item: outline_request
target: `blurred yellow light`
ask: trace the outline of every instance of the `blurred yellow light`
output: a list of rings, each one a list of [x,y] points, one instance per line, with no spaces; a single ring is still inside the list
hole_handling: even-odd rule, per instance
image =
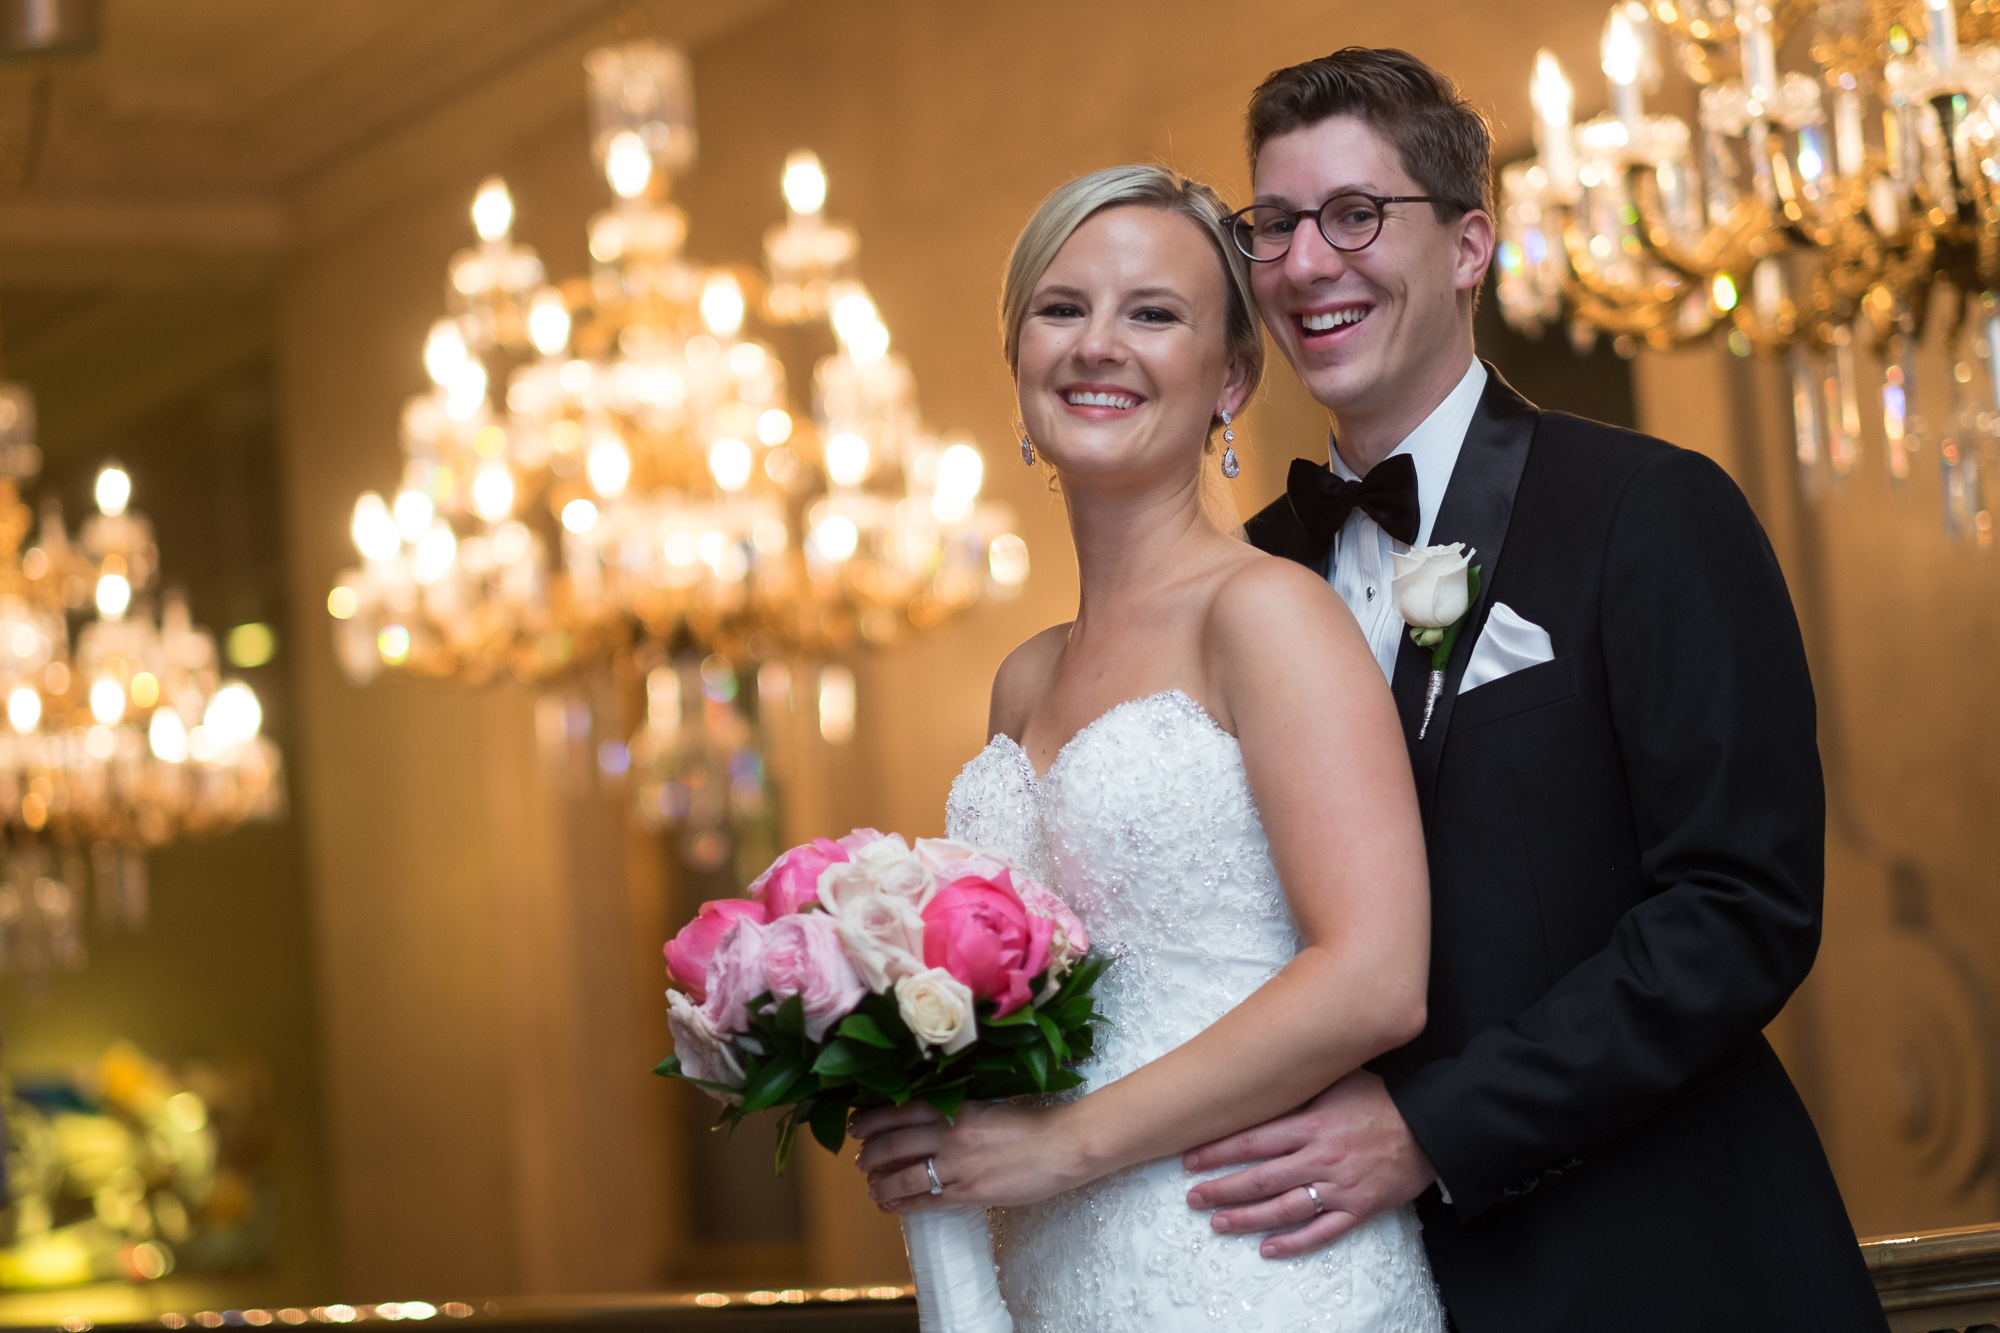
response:
[[[549,288],[536,294],[530,307],[527,323],[530,340],[543,356],[554,356],[566,349],[571,329],[571,319],[560,292]]]
[[[858,529],[852,520],[843,515],[836,514],[823,519],[814,532],[815,543],[822,557],[835,563],[843,562],[853,556],[858,546]]]
[[[580,534],[590,531],[596,524],[598,517],[598,507],[590,500],[578,498],[567,503],[561,513],[561,521],[564,528],[573,533]]]
[[[333,618],[344,620],[351,618],[358,610],[359,600],[358,595],[353,588],[343,585],[339,585],[332,589],[327,600],[328,611]]]
[[[631,471],[631,457],[622,440],[614,434],[606,433],[598,437],[592,444],[586,458],[586,471],[592,487],[599,495],[608,498],[617,496],[625,490]]]
[[[107,678],[94,682],[89,695],[89,703],[92,714],[99,722],[107,726],[118,722],[125,713],[127,702],[123,687],[115,680]]]
[[[160,708],[153,713],[148,730],[148,741],[152,753],[164,763],[181,763],[188,757],[189,737],[184,722],[173,708]]]
[[[774,446],[786,443],[793,431],[793,423],[789,414],[780,408],[771,408],[763,412],[757,419],[756,432],[760,442],[768,446]]]
[[[719,337],[732,337],[740,330],[745,315],[745,300],[741,289],[734,277],[724,272],[710,276],[702,291],[699,303],[701,317],[710,331]]]
[[[436,384],[442,386],[447,384],[453,372],[467,361],[469,354],[463,335],[456,321],[446,318],[433,324],[426,339],[423,355],[427,372]]]
[[[856,698],[855,680],[852,671],[843,665],[834,664],[823,668],[820,674],[818,697],[819,726],[823,739],[832,744],[843,744],[852,739],[855,730]]]
[[[115,517],[123,514],[129,502],[132,486],[130,475],[114,463],[102,469],[97,476],[94,489],[96,503],[103,514]]]
[[[817,214],[824,205],[827,189],[827,179],[816,154],[801,149],[789,155],[785,164],[782,180],[782,188],[788,207],[795,213],[806,215]]]
[[[228,659],[233,666],[246,669],[262,666],[270,661],[275,651],[275,636],[270,626],[260,622],[249,622],[233,627],[227,636],[225,650]],[[137,678],[134,680],[134,702],[142,706],[148,706],[150,701],[139,700]]]
[[[356,502],[350,529],[352,539],[359,552],[369,560],[381,561],[392,558],[400,548],[402,539],[401,533],[382,496],[372,491],[363,493]]]
[[[151,708],[159,701],[160,687],[157,678],[148,672],[139,672],[133,676],[129,686],[129,693],[132,704],[139,708]],[[264,660],[268,660],[269,654],[267,650]]]
[[[860,436],[849,431],[834,435],[828,442],[825,453],[826,466],[831,480],[839,486],[856,486],[866,477],[870,461],[870,449],[867,441]]]
[[[488,463],[480,468],[474,477],[471,489],[471,501],[474,512],[483,520],[490,523],[501,523],[511,516],[515,497],[515,484],[510,470],[505,463]]]
[[[717,485],[725,491],[733,492],[741,490],[747,483],[752,469],[753,459],[749,446],[740,439],[725,438],[716,441],[709,451],[709,467]]]
[[[99,580],[95,592],[95,603],[101,615],[111,619],[121,618],[131,603],[132,590],[129,582],[123,575],[112,573],[103,575]]]
[[[248,742],[259,733],[262,719],[261,706],[253,690],[243,682],[230,682],[222,686],[210,700],[204,715],[203,725],[210,733],[219,748],[227,748]]]
[[[10,723],[18,734],[27,735],[34,731],[42,715],[43,708],[40,696],[34,689],[26,686],[18,686],[7,697],[7,712]]]
[[[400,624],[392,624],[383,628],[377,636],[378,651],[384,660],[392,665],[399,664],[407,658],[410,648],[410,635],[408,630]]]
[[[653,167],[651,154],[638,134],[628,130],[616,134],[607,145],[605,168],[607,180],[614,192],[622,198],[633,199],[644,193],[652,177]]]
[[[989,571],[995,583],[1006,588],[1016,588],[1025,583],[1030,571],[1029,553],[1025,542],[1017,534],[1005,533],[993,539],[990,545],[988,556]]]
[[[480,186],[471,209],[474,225],[482,240],[492,243],[505,238],[510,230],[514,215],[514,207],[510,193],[503,179],[496,176],[489,178]]]

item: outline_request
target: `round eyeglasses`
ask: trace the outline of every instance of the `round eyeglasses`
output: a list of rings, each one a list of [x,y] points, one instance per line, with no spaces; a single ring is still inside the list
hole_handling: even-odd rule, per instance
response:
[[[1350,253],[1365,249],[1378,238],[1384,226],[1386,205],[1404,203],[1430,203],[1464,207],[1434,196],[1378,196],[1360,193],[1344,193],[1330,198],[1317,209],[1294,210],[1275,204],[1254,204],[1227,216],[1231,235],[1239,251],[1254,262],[1271,263],[1287,256],[1300,220],[1313,219],[1327,244],[1337,250]]]

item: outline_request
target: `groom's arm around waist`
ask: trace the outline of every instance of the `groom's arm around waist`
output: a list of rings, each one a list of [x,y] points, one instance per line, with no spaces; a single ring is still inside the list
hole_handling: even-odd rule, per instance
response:
[[[1699,454],[1673,449],[1638,467],[1620,493],[1604,550],[1597,619],[1604,674],[1603,707],[1626,789],[1602,799],[1628,802],[1639,876],[1639,899],[1617,920],[1602,948],[1572,967],[1527,1010],[1475,1033],[1458,1053],[1389,1079],[1390,1094],[1437,1170],[1460,1219],[1468,1222],[1554,1167],[1559,1169],[1635,1128],[1757,1035],[1805,977],[1818,947],[1823,879],[1824,804],[1810,680],[1795,616],[1774,555],[1742,495],[1721,470]],[[1625,878],[1600,885],[1604,896],[1633,893]]]

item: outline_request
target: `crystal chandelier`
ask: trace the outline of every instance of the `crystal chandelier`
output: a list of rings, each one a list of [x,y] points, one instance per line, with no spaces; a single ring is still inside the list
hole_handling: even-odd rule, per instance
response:
[[[153,611],[159,557],[149,521],[129,507],[131,477],[114,464],[99,472],[94,490],[98,509],[72,538],[55,503],[44,504],[37,531],[17,484],[37,469],[32,400],[19,384],[0,385],[0,710],[0,813],[5,845],[0,851],[0,969],[36,981],[50,970],[84,966],[82,887],[94,881],[99,925],[140,926],[147,912],[144,852],[186,836],[223,831],[246,819],[274,817],[284,804],[279,752],[261,732],[262,707],[248,684],[221,679],[216,642],[191,622],[184,597],[169,591]]]
[[[446,313],[423,348],[433,387],[409,400],[402,417],[403,481],[391,499],[369,492],[356,501],[351,533],[362,560],[329,595],[342,667],[359,684],[384,669],[475,682],[501,675],[538,683],[642,645],[741,663],[817,657],[855,641],[888,644],[988,598],[1013,595],[1028,575],[1028,553],[1004,508],[980,501],[983,456],[968,436],[933,434],[917,413],[914,380],[855,273],[856,233],[823,218],[826,177],[810,153],[793,154],[781,176],[789,219],[766,235],[767,274],[701,266],[683,255],[687,217],[667,199],[672,178],[693,164],[696,148],[689,66],[678,49],[636,39],[587,57],[593,151],[615,200],[589,221],[590,275],[552,285],[534,251],[512,240],[513,200],[498,178],[481,185],[470,212],[480,242],[449,262]],[[795,407],[779,353],[750,333],[753,315],[769,326],[825,327],[833,350],[814,367],[810,418]]]
[[[1497,293],[1506,319],[1530,334],[1565,318],[1580,345],[1606,331],[1624,354],[1725,338],[1733,352],[1782,354],[1791,375],[1794,445],[1806,484],[1849,474],[1861,458],[1863,412],[1880,414],[1890,476],[1901,483],[1924,445],[1937,445],[1950,535],[1991,542],[1985,487],[2000,423],[2000,99],[2000,6],[1969,0],[1962,12],[1946,0],[1627,0],[1610,10],[1601,45],[1613,109],[1580,125],[1572,122],[1572,89],[1550,51],[1539,52],[1531,84],[1537,156],[1503,169]],[[1658,88],[1662,48],[1670,48],[1699,90],[1697,123],[1645,111],[1644,93]],[[1944,304],[1948,376],[1918,399],[1916,351],[1931,318],[1933,294],[1956,298]],[[1779,72],[1778,53],[1796,33],[1815,72]],[[1865,340],[1883,371],[1875,382],[1862,382],[1855,348]],[[1984,361],[1984,393],[1974,393],[1974,361]]]

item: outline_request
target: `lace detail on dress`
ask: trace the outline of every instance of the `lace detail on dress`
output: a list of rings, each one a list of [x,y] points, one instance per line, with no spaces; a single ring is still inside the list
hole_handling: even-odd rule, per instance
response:
[[[959,774],[947,805],[947,836],[1003,852],[1066,899],[1102,948],[1118,957],[1098,989],[1109,1024],[1083,1073],[1087,1090],[1123,1076],[1196,1035],[1274,975],[1300,947],[1235,741],[1186,694],[1174,689],[1117,706],[1076,733],[1040,779],[1019,744],[1000,734]],[[1184,1201],[1195,1176],[1167,1158],[1128,1169],[1037,1205],[992,1213],[1003,1289],[1021,1333],[1174,1333],[1215,1328],[1337,1330],[1341,1333],[1438,1333],[1444,1324],[1412,1208],[1384,1215],[1316,1254],[1280,1263],[1261,1258],[1255,1236],[1218,1236]]]

